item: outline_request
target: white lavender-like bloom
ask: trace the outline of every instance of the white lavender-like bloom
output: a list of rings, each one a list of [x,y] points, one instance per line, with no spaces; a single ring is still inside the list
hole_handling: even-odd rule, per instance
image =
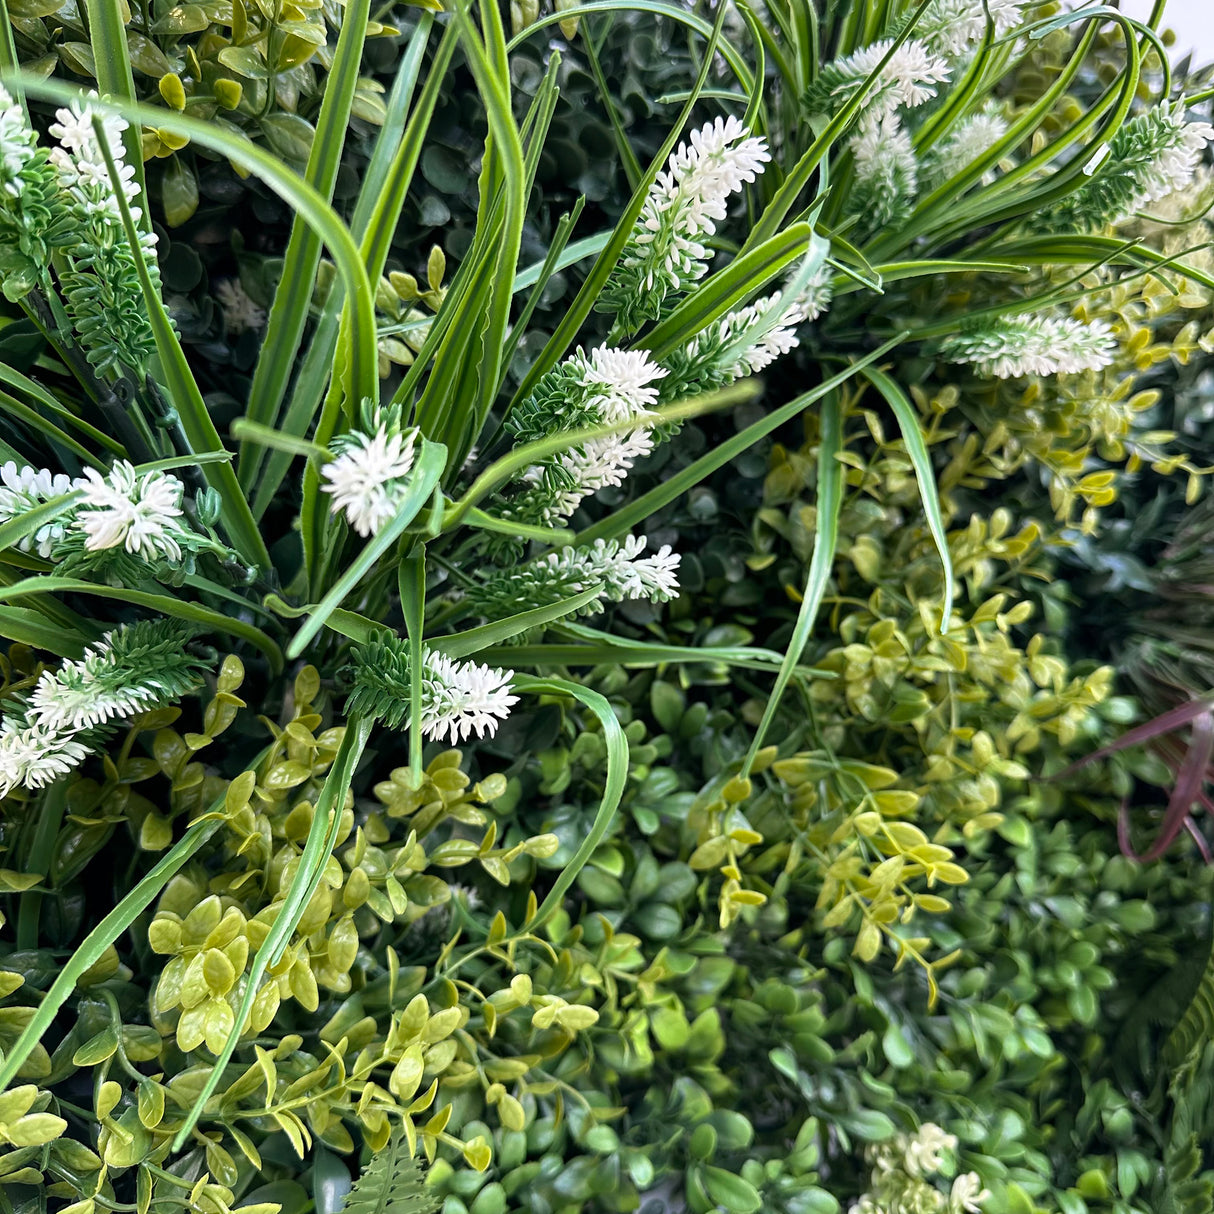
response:
[[[897,115],[890,114],[876,121],[865,122],[850,142],[854,162],[855,184],[848,198],[848,211],[857,216],[861,229],[867,233],[889,224],[908,210],[918,187],[918,166],[910,136],[902,127]]]
[[[909,39],[898,47],[866,92],[861,109],[862,124],[872,123],[894,113],[901,107],[914,108],[936,97],[936,85],[949,81],[951,73],[948,63],[918,39]],[[837,109],[853,96],[876,69],[892,46],[892,38],[875,42],[848,56],[826,65],[815,83],[806,94],[805,103],[810,112]]]
[[[933,148],[927,161],[927,174],[933,186],[941,184],[955,177],[998,143],[1007,132],[1007,122],[995,109],[984,109],[963,119],[951,128],[946,138]],[[983,182],[988,183],[994,179],[993,171],[983,175]]]
[[[76,767],[87,756],[87,749],[81,744],[72,740],[71,736],[38,724],[29,725],[6,717],[0,724],[0,799],[19,786],[34,789],[43,787]]]
[[[590,403],[604,423],[617,423],[639,417],[650,411],[658,401],[658,389],[652,385],[668,373],[652,360],[646,350],[631,351],[603,346],[593,350],[588,360],[583,358],[582,384],[591,392]]]
[[[330,444],[337,457],[322,467],[323,491],[333,496],[332,513],[345,512],[348,523],[363,537],[371,536],[392,519],[406,490],[415,458],[415,446],[418,433],[415,427],[403,433],[389,430],[382,423],[371,436],[354,430]]]
[[[939,1126],[932,1123],[924,1123],[915,1135],[907,1140],[905,1145],[904,1166],[908,1174],[921,1179],[940,1170],[944,1162],[943,1151],[956,1149],[958,1141],[955,1135],[946,1132]]]
[[[1068,317],[1014,316],[997,320],[946,339],[941,345],[941,354],[947,361],[972,364],[980,375],[1000,378],[1082,372],[1108,366],[1114,359],[1116,343],[1109,325],[1099,321],[1087,323]]]
[[[127,128],[127,122],[117,115],[95,111],[86,103],[75,100],[70,106],[56,111],[58,121],[48,126],[48,132],[62,145],[51,152],[51,160],[58,170],[63,186],[89,212],[113,220],[119,220],[120,212],[103,151],[93,124],[94,116],[100,118],[107,147],[114,162],[124,195],[131,207],[132,217],[137,223],[143,211],[136,205],[139,193],[134,167],[125,163],[122,135]]]
[[[949,1199],[949,1214],[982,1214],[983,1203],[991,1198],[991,1192],[983,1187],[979,1174],[975,1172],[967,1172],[956,1177],[953,1182]]]
[[[86,757],[91,743],[88,732],[115,719],[176,700],[198,685],[201,661],[185,649],[192,630],[174,621],[160,619],[119,626],[89,648],[80,660],[64,662],[58,669],[44,670],[30,695],[7,701],[8,714],[0,725],[0,797],[15,787],[39,788],[67,773]]]
[[[36,156],[36,137],[27,124],[22,109],[4,87],[0,84],[0,191],[12,197],[18,197],[22,190],[22,173]]]
[[[514,671],[497,669],[471,662],[457,662],[441,654],[426,650],[422,698],[422,732],[431,740],[448,740],[453,744],[461,742],[475,732],[479,739],[493,735],[519,698],[508,692]]]
[[[69,316],[90,362],[105,373],[122,365],[142,375],[155,346],[136,262],[140,258],[155,287],[160,283],[155,233],[139,229],[135,249],[127,241],[118,198],[124,197],[137,228],[143,216],[134,166],[125,163],[122,135],[128,125],[119,116],[98,113],[105,145],[114,163],[116,180],[112,180],[93,121],[95,113],[90,102],[74,101],[71,107],[60,109],[48,131],[61,142],[50,154],[50,162],[57,171],[62,193],[77,225],[68,265],[59,276]]]
[[[260,329],[266,324],[266,312],[252,300],[244,290],[237,278],[219,280],[215,288],[215,297],[219,304],[222,312],[225,331],[231,334]]]
[[[163,704],[177,698],[196,685],[200,662],[183,649],[190,632],[170,621],[150,620],[112,630],[86,650],[81,660],[64,661],[58,669],[44,671],[29,696],[27,714],[31,725],[49,733],[77,732]]]
[[[652,360],[647,352],[600,347],[587,356],[580,349],[542,380],[535,393],[512,416],[506,425],[519,441],[528,442],[557,433],[602,424],[640,423],[637,429],[596,438],[528,468],[521,478],[529,486],[508,508],[509,516],[542,523],[555,523],[570,516],[584,499],[606,486],[621,484],[635,460],[653,450],[653,438],[644,423],[651,421],[660,394],[657,384],[668,372]]]
[[[995,39],[1002,38],[1019,24],[1026,0],[986,0],[985,8],[982,0],[935,0],[915,25],[914,36],[936,54],[958,57],[973,49],[985,34],[988,9],[994,29]]]
[[[1090,179],[1054,206],[1037,215],[1032,222],[1037,231],[1093,230],[1124,219],[1139,209],[1185,187],[1191,181],[1202,160],[1207,145],[1214,140],[1214,126],[1206,122],[1187,122],[1184,98],[1152,108],[1133,117],[1122,126],[1107,145],[1089,158],[1084,170]]]
[[[617,313],[617,325],[624,331],[634,331],[642,322],[659,317],[666,297],[689,287],[706,273],[710,255],[704,240],[715,232],[717,223],[726,218],[728,198],[746,183],[753,182],[771,157],[764,140],[751,134],[735,116],[710,123],[691,133],[689,143],[681,143],[653,184],[618,267],[603,292],[600,308]]]
[[[598,598],[578,609],[581,615],[594,615],[601,600],[618,601],[645,599],[655,603],[668,601],[678,595],[677,571],[681,558],[666,545],[647,557],[640,556],[648,544],[645,536],[629,536],[622,542],[597,540],[592,546],[562,548],[514,568],[498,570],[465,593],[472,611],[492,618],[558,602],[598,587]]]
[[[44,503],[71,492],[74,487],[70,478],[63,474],[56,474],[48,470],[18,465],[10,460],[0,466],[0,524],[6,523]],[[16,547],[25,552],[35,551],[44,559],[49,559],[66,532],[69,515],[61,515],[42,526],[35,532],[22,538]]]
[[[1164,104],[1142,116],[1143,124],[1139,142],[1145,146],[1153,144],[1149,149],[1154,154],[1136,167],[1134,174],[1136,190],[1131,209],[1136,209],[1176,191],[1188,184],[1202,160],[1207,145],[1214,140],[1214,126],[1206,122],[1186,122],[1186,102],[1182,98],[1171,104]],[[1125,151],[1116,147],[1116,137],[1111,150],[1115,159],[1120,159]]]
[[[127,552],[147,560],[162,558],[172,561],[181,560],[183,542],[188,542],[190,535],[179,524],[184,486],[180,480],[162,471],[152,471],[139,475],[129,461],[117,460],[106,478],[90,467],[75,485],[83,494],[76,518],[77,524],[86,534],[85,548],[92,552],[121,546]]]

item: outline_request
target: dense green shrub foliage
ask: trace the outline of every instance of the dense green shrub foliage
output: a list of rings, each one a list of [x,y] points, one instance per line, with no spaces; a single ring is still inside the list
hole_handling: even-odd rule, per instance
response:
[[[0,46],[0,636],[0,914],[0,1211],[421,1214],[755,1214],[1202,1214],[1214,1203],[1211,890],[1197,822],[1212,751],[1204,374],[1212,337],[1205,79],[1175,80],[1153,29],[1108,11],[1015,0],[738,7],[470,5],[156,8],[8,0]],[[62,81],[84,78],[110,98],[72,98]],[[1118,619],[1097,639],[1090,626],[1115,594]]]

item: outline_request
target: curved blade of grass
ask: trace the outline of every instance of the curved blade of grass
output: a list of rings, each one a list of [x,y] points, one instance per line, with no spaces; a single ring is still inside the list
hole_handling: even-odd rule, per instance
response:
[[[330,614],[355,587],[404,532],[427,502],[444,469],[446,462],[446,448],[422,439],[420,452],[416,461],[409,486],[402,498],[393,521],[372,537],[330,590],[312,611],[309,618],[288,646],[287,655],[293,660],[300,655]]]
[[[93,99],[94,107],[117,112],[131,123],[163,128],[218,153],[256,175],[294,210],[302,213],[317,230],[332,255],[348,297],[353,298],[356,321],[347,376],[347,392],[353,400],[376,396],[378,382],[374,308],[374,296],[352,235],[333,210],[312,187],[275,157],[256,145],[222,127],[166,109],[111,99],[101,103]],[[41,80],[24,73],[4,73],[4,78],[39,99],[66,103],[84,96],[80,91],[52,81]]]
[[[914,24],[933,0],[923,0],[903,30],[893,39],[886,54],[857,91],[828,122],[788,174],[785,180],[752,229],[744,246],[745,252],[772,238],[793,208],[797,198],[808,184],[814,171],[835,143],[860,112],[871,88],[900,46],[911,37]]]
[[[644,12],[682,24],[708,41],[712,39],[714,26],[693,12],[656,0],[588,0],[578,4],[576,14],[569,11],[551,13],[537,19],[507,44],[507,51],[514,52],[530,37],[540,30],[576,15],[580,17],[597,13],[624,12]],[[754,88],[753,73],[740,52],[728,41],[722,40],[719,46],[705,53],[710,60],[713,53],[720,53],[734,74],[745,93],[749,96]],[[659,158],[664,162],[665,154]]]
[[[400,152],[404,137],[409,138],[413,125],[405,120],[420,71],[434,16],[423,13],[400,67],[351,222],[352,235],[359,241],[365,264],[374,264],[365,241],[378,206],[391,216],[391,196],[404,194],[395,176],[402,163],[407,167],[409,155],[402,162]],[[298,437],[306,433],[320,405],[332,372],[344,303],[344,288],[335,281],[326,300],[292,391],[290,403],[278,429]],[[254,495],[253,515],[260,519],[271,504],[289,468],[292,456],[276,451],[268,457]],[[432,71],[442,79],[448,51],[441,44]],[[418,109],[425,112],[428,104],[424,95]],[[392,229],[400,216],[398,202]],[[396,131],[403,131],[403,138],[396,138]]]
[[[0,602],[11,602],[41,594],[70,593],[113,599],[201,625],[208,631],[232,635],[248,642],[266,654],[274,674],[281,673],[284,665],[282,651],[268,635],[244,621],[227,616],[196,603],[164,595],[52,575],[28,578],[7,587],[0,588]]]
[[[941,558],[944,578],[943,606],[940,629],[943,634],[948,631],[955,591],[954,575],[947,538],[947,530],[941,507],[929,451],[923,438],[916,410],[899,385],[885,372],[871,366],[861,372],[885,399],[897,419],[908,455],[913,466],[928,527]]]
[[[72,508],[80,498],[80,491],[64,494],[40,504],[36,507],[12,518],[0,525],[0,551],[13,547],[23,539],[34,534],[39,528]]]
[[[121,0],[85,0],[89,39],[93,53],[97,92],[102,95],[134,102],[136,95]],[[126,163],[133,168],[135,180],[146,203],[147,195],[141,131],[138,125],[130,124],[122,135]],[[151,232],[151,206],[146,204],[142,209],[140,226],[144,232]]]
[[[346,795],[353,778],[355,768],[369,738],[372,724],[369,719],[355,718],[349,722],[315,807],[308,835],[294,876],[271,929],[254,957],[231,1033],[211,1069],[206,1083],[187,1113],[185,1121],[174,1139],[173,1151],[180,1151],[192,1132],[234,1052],[267,969],[280,958],[315,892],[336,842]]]
[[[33,1016],[5,1056],[0,1069],[0,1091],[4,1091],[16,1076],[75,989],[77,981],[104,955],[106,951],[143,913],[175,873],[189,861],[222,825],[222,820],[215,816],[222,807],[225,799],[221,796],[212,805],[207,814],[193,823],[184,835],[136,885],[117,904],[86,937],[60,970],[55,980],[43,996]]]
[[[322,250],[321,238],[301,213],[296,213],[251,385],[246,415],[252,422],[273,426],[282,404],[302,340]],[[342,20],[333,62],[326,76],[321,107],[303,179],[327,202],[331,203],[357,84],[371,0],[348,0],[342,10]],[[252,489],[263,459],[262,449],[245,441],[238,451],[239,482],[246,493]]]
[[[0,363],[0,382],[15,390],[23,393],[36,403],[48,409],[65,422],[77,429],[91,441],[121,457],[126,454],[124,447],[109,435],[77,417],[40,384],[12,368]],[[101,461],[91,454],[90,459],[102,466]]]
[[[423,645],[425,605],[425,545],[419,543],[412,551],[401,559],[398,566],[398,589],[409,645],[410,667],[410,716],[409,720],[410,768],[419,788],[423,769],[422,700],[422,672],[424,668]]]
[[[85,462],[102,470],[105,466],[104,461],[34,409],[6,393],[0,390],[0,409],[43,435],[54,443],[59,444]],[[119,446],[120,453],[126,451]]]
[[[617,538],[631,531],[642,522],[781,425],[794,419],[808,407],[839,387],[860,370],[881,359],[904,339],[900,334],[813,389],[750,425],[625,507],[612,513],[579,533],[575,542],[580,546],[601,539]]]
[[[34,609],[13,607],[0,607],[0,635],[7,641],[20,643],[52,653],[61,658],[80,659],[87,643],[75,633],[50,623],[41,613]]]
[[[565,894],[602,840],[618,807],[626,784],[628,771],[628,743],[623,731],[607,699],[600,694],[567,680],[557,678],[535,679],[527,677],[516,677],[513,683],[515,689],[523,693],[567,695],[578,700],[597,717],[602,725],[607,757],[605,785],[599,808],[584,840],[573,857],[563,869],[534,915],[523,927],[524,932],[535,932],[560,908]]]
[[[804,594],[787,652],[740,771],[741,778],[746,779],[778,708],[780,701],[808,640],[829,583],[837,544],[839,515],[842,507],[842,473],[837,457],[842,449],[842,428],[841,409],[837,395],[831,394],[823,403],[821,414],[821,438],[819,452],[815,541]]]
[[[443,531],[450,530],[459,525],[478,502],[536,462],[594,438],[636,429],[635,419],[610,425],[602,425],[562,432],[516,447],[491,465],[475,479],[472,485],[460,499],[449,506],[443,522]],[[754,381],[744,380],[712,393],[707,393],[676,405],[652,411],[653,425],[681,420],[752,399],[758,394],[758,386]]]
[[[589,589],[549,605],[536,608],[449,636],[433,638],[428,642],[431,649],[455,659],[463,659],[503,642],[528,630],[546,625],[570,615],[598,599],[603,590],[599,584]]]
[[[180,428],[193,451],[208,453],[225,451],[157,288],[153,283],[143,255],[135,251],[131,259],[135,265],[164,377],[180,420]],[[269,554],[235,474],[229,463],[207,461],[202,475],[222,499],[221,523],[236,550],[251,564],[267,571],[271,565]],[[100,116],[94,115],[93,122],[98,144],[104,156],[127,240],[132,250],[139,250],[139,238]]]

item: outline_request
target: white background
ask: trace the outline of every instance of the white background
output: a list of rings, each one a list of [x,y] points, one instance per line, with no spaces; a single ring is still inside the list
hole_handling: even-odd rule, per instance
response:
[[[1173,57],[1178,58],[1190,50],[1195,51],[1194,64],[1203,64],[1214,61],[1214,0],[1168,0],[1162,26],[1173,28],[1178,38],[1173,50]],[[1121,7],[1124,12],[1137,19],[1147,19],[1152,7],[1151,0],[1122,0]]]

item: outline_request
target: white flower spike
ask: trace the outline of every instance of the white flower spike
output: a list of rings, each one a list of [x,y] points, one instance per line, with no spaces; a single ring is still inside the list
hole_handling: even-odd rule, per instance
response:
[[[188,537],[178,522],[182,515],[180,506],[184,487],[178,479],[159,470],[139,475],[128,461],[120,460],[115,462],[107,478],[90,467],[74,486],[84,492],[77,514],[77,523],[86,535],[85,548],[92,552],[122,546],[127,552],[147,560],[164,559],[178,562],[182,556],[181,542]]]
[[[980,375],[1005,379],[1030,375],[1048,375],[1096,370],[1109,365],[1116,354],[1116,343],[1109,325],[1098,321],[1086,324],[1076,319],[1064,317],[1014,316],[990,323],[980,328],[948,338],[941,344],[941,353],[947,361],[972,364]]]
[[[405,491],[415,458],[416,429],[391,433],[381,424],[373,435],[353,431],[333,444],[333,449],[340,453],[322,468],[323,491],[332,495],[332,513],[345,512],[348,524],[362,537],[373,536],[394,516]]]
[[[424,658],[422,732],[431,740],[449,740],[453,745],[462,742],[474,733],[480,738],[493,735],[519,698],[509,692],[513,671],[497,669],[471,662],[457,662],[441,654],[427,650]]]

